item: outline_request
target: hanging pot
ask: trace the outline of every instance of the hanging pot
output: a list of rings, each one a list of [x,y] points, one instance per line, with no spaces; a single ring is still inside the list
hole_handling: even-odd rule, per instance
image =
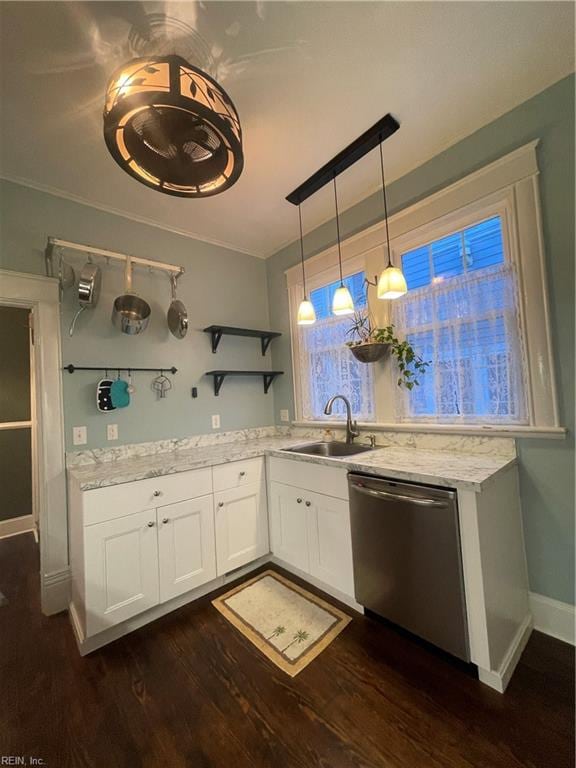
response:
[[[188,317],[186,307],[181,301],[176,298],[176,286],[177,280],[181,273],[178,275],[171,273],[170,277],[171,285],[171,292],[172,300],[167,315],[167,321],[170,332],[178,339],[182,339],[186,336],[188,329]]]
[[[73,335],[77,319],[82,312],[86,309],[95,307],[99,299],[101,284],[101,272],[100,267],[92,263],[89,257],[88,263],[87,261],[80,274],[77,287],[79,307],[71,323],[69,331],[69,336]]]
[[[132,268],[131,259],[128,257],[126,261],[125,276],[125,293],[115,299],[113,307],[112,320],[114,325],[127,335],[135,335],[139,334],[145,330],[148,324],[151,313],[150,305],[143,299],[131,291],[132,283]]]
[[[390,344],[374,342],[372,343],[361,344],[350,347],[351,352],[358,361],[365,363],[370,363],[375,362],[383,358],[390,348]]]

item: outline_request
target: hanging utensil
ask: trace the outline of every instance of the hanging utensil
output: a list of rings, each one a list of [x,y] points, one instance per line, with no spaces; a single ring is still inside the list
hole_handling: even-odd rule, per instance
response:
[[[96,403],[97,409],[101,412],[108,412],[116,409],[112,402],[111,395],[111,388],[113,381],[106,377],[98,382],[96,393]]]
[[[99,298],[101,286],[101,271],[100,267],[92,263],[90,256],[88,261],[84,266],[80,274],[77,287],[79,307],[71,323],[69,330],[69,336],[73,335],[78,317],[85,309],[95,307]]]
[[[176,294],[177,281],[182,273],[175,274],[170,273],[171,291],[171,296],[172,300],[167,315],[167,321],[170,332],[178,339],[182,339],[186,336],[188,329],[188,317],[186,308],[182,301],[177,299]]]
[[[128,335],[135,335],[139,334],[145,330],[149,322],[151,311],[150,305],[143,299],[132,292],[132,265],[130,257],[127,257],[125,271],[125,293],[114,300],[112,319],[115,326]]]
[[[166,393],[172,388],[172,384],[170,380],[162,373],[152,381],[152,386],[155,391],[157,391],[159,398],[163,399],[166,397]]]

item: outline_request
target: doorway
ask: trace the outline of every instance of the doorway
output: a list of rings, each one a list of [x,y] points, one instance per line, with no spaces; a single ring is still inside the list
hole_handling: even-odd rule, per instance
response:
[[[32,311],[27,308],[0,305],[0,359],[2,363],[0,379],[0,486],[2,490],[2,502],[0,506],[0,538],[33,531],[38,539],[38,527],[36,498],[35,445],[36,429],[34,400],[34,351],[32,335]]]
[[[17,535],[19,527],[37,532],[39,546],[41,601],[42,610],[47,616],[67,609],[69,599],[70,575],[68,553],[68,541],[60,339],[59,285],[56,279],[28,273],[19,273],[0,269],[0,385],[2,404],[0,438],[1,524],[6,535]],[[8,375],[14,349],[15,335],[21,335],[18,370]],[[9,497],[5,490],[9,483],[11,488]]]

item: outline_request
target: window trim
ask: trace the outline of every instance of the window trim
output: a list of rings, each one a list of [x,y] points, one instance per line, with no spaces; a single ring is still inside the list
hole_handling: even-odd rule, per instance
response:
[[[551,329],[538,179],[539,172],[536,149],[540,141],[536,139],[475,172],[391,216],[389,222],[393,263],[397,263],[399,250],[409,250],[403,244],[414,240],[416,232],[427,231],[427,241],[435,239],[435,232],[450,226],[450,222],[477,216],[493,207],[505,211],[505,226],[510,256],[518,270],[520,311],[526,349],[527,375],[527,396],[529,425],[524,427],[456,424],[430,424],[394,422],[390,411],[384,412],[377,392],[377,422],[368,426],[382,425],[389,429],[410,429],[414,431],[446,431],[481,434],[511,433],[564,434],[565,430],[560,426]],[[364,269],[367,275],[378,273],[384,266],[385,223],[381,221],[349,237],[341,244],[344,271]],[[330,282],[330,277],[337,269],[337,248],[333,246],[306,260],[307,284],[313,285],[317,279]],[[295,321],[297,305],[302,296],[301,268],[299,264],[285,271],[290,298],[291,337],[293,347],[298,336]],[[312,426],[315,422],[303,422],[299,399],[299,374],[295,365],[298,355],[292,354],[296,423]],[[386,320],[388,302],[377,301],[372,290],[369,300],[372,311],[381,319]],[[383,380],[375,375],[377,390]]]

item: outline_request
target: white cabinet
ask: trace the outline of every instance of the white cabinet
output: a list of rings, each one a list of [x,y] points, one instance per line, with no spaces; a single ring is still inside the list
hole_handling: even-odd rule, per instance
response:
[[[83,491],[71,477],[69,484],[69,504],[73,613],[81,636],[86,639],[122,623],[154,607],[171,601],[214,580],[218,576],[254,561],[268,552],[268,525],[264,463],[261,458],[243,461]]]
[[[216,578],[213,502],[211,495],[176,503],[158,508],[156,512],[158,529],[160,594],[160,602],[164,602]]]
[[[305,572],[309,571],[307,508],[304,502],[303,492],[299,489],[273,481],[270,485],[269,507],[270,511],[270,526],[271,546],[273,554],[287,563]]]
[[[216,513],[215,520],[217,563],[217,574],[220,576],[248,563],[268,553],[268,529],[265,483],[257,482],[218,492],[214,495]]]
[[[348,501],[273,481],[270,484],[270,526],[272,553],[286,563],[314,577],[325,584],[349,596],[354,595],[351,538]]]
[[[311,575],[350,596],[354,595],[353,569],[349,501],[309,491],[303,491],[307,513],[309,564],[309,571]]]
[[[84,536],[85,596],[86,636],[93,635],[109,627],[124,621],[156,605],[159,601],[158,548],[155,512],[144,511],[87,527]]]

